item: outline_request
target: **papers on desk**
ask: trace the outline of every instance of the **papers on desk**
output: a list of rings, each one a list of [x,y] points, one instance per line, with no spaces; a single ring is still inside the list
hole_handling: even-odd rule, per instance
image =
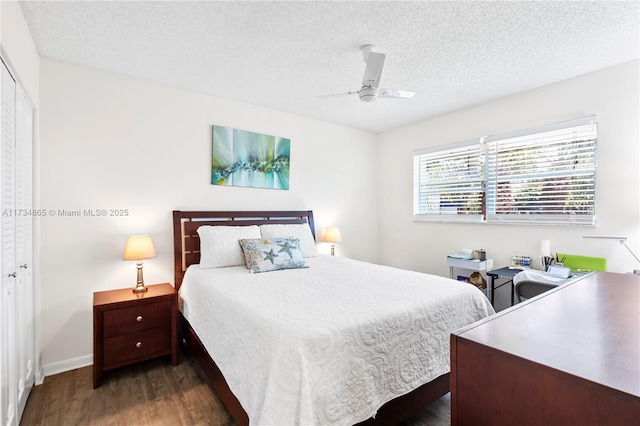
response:
[[[458,259],[471,260],[473,257],[472,252],[473,254],[473,249],[461,249],[447,256],[451,258]]]
[[[571,274],[571,269],[567,267],[554,265],[550,265],[547,270],[546,274],[550,276],[558,278],[565,279],[569,278]]]

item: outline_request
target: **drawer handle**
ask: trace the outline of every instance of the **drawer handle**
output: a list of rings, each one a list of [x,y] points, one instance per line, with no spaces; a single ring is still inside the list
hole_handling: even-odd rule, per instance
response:
[[[139,322],[141,322],[143,319],[144,318],[140,315],[136,317],[136,321]]]
[[[142,346],[142,342],[137,342],[135,346],[137,347],[135,348],[140,348]]]

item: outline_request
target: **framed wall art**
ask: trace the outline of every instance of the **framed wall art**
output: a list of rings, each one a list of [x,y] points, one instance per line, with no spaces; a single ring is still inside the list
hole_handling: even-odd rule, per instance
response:
[[[281,137],[261,134],[232,128],[213,125],[212,130],[212,157],[211,184],[218,185],[263,188],[289,190],[290,149],[290,139]]]

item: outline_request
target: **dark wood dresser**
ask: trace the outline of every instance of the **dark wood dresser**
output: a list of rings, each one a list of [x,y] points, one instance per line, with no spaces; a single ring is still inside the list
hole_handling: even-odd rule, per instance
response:
[[[548,292],[455,332],[451,337],[451,412],[453,425],[637,425],[640,420],[640,275],[597,272]]]

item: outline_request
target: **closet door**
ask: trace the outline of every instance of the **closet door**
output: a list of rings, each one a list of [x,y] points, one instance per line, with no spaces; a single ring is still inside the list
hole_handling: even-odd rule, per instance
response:
[[[30,391],[34,383],[34,337],[34,314],[33,291],[33,243],[32,163],[33,141],[33,109],[22,90],[18,88],[16,95],[16,140],[15,151],[16,155],[15,184],[15,190],[14,195],[16,212],[14,216],[15,226],[15,250],[17,275],[15,299],[16,307],[16,318],[17,384],[17,418],[20,419]]]
[[[1,72],[1,116],[2,120],[0,160],[0,175],[1,179],[0,192],[1,215],[0,224],[0,274],[1,295],[0,328],[0,414],[1,424],[14,425],[18,424],[17,415],[17,367],[15,305],[15,291],[17,274],[15,268],[14,209],[15,211],[14,196],[15,133],[15,118],[16,114],[15,101],[16,83],[3,64]]]

